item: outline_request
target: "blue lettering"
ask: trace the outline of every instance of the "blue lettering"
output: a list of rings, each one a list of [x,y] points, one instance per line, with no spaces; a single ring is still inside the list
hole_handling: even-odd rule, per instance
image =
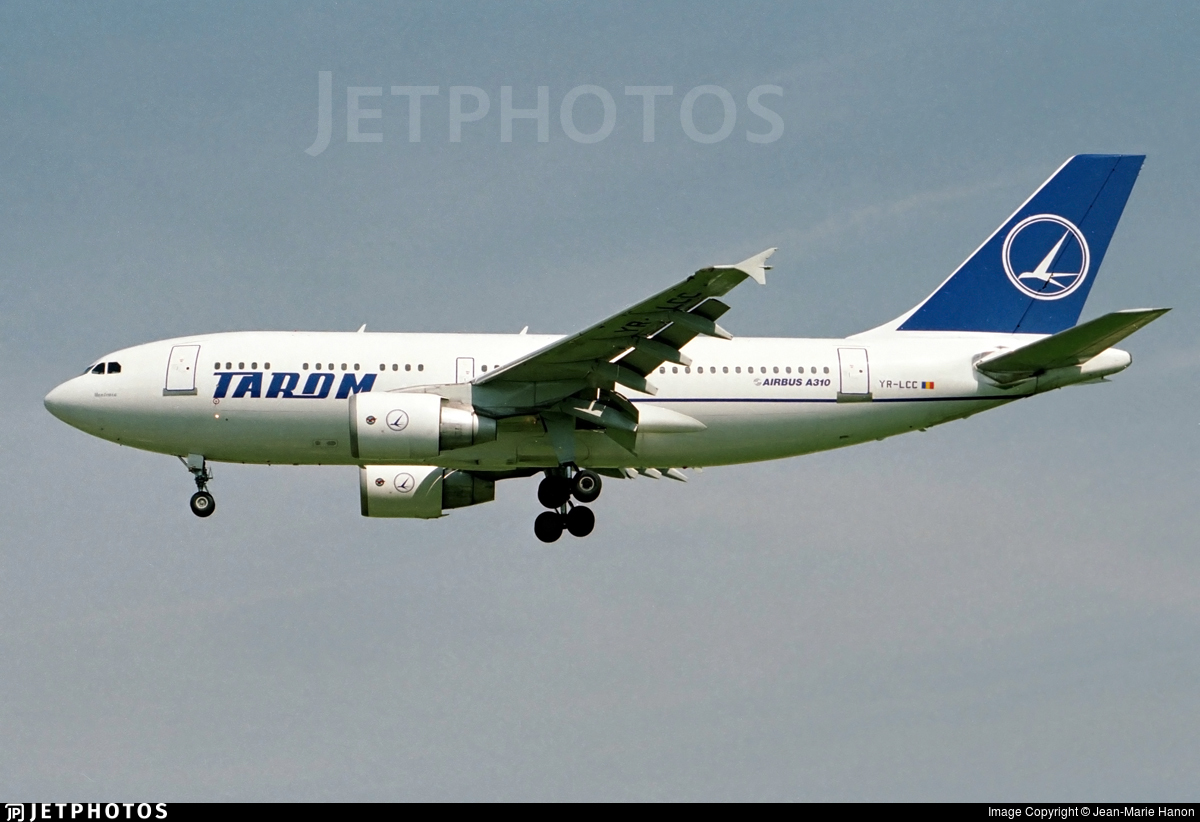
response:
[[[245,392],[246,380],[251,377],[257,376],[259,381],[257,386],[261,387],[261,374],[256,374],[252,372],[229,371],[227,372],[214,372],[218,378],[218,382],[213,397],[216,399],[222,399],[226,397],[230,385],[233,377],[238,376],[244,377],[239,384],[234,396],[239,397],[243,396]],[[256,392],[251,396],[258,397],[257,389]]]
[[[233,393],[233,398],[240,398],[245,397],[248,393],[251,398],[261,398],[262,376],[262,372],[254,372],[243,375]]]
[[[334,380],[334,374],[330,373],[313,373],[308,377],[303,390],[303,398],[325,398],[328,396]]]
[[[357,381],[355,375],[351,373],[346,373],[343,378],[336,395],[336,399],[344,399],[348,397],[351,391],[356,394],[360,392],[369,392],[372,388],[376,375],[372,373],[365,374],[360,381]]]
[[[233,372],[218,372],[217,376],[219,377],[216,389],[213,395],[215,399],[225,398],[227,394],[228,388],[232,378],[234,376]]]
[[[293,392],[298,385],[300,374],[292,372],[276,372],[272,374],[271,381],[266,396],[269,398],[293,398]]]

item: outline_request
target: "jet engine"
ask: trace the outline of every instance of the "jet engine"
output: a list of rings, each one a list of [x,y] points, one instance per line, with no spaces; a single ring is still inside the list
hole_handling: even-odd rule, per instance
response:
[[[361,515],[371,517],[438,518],[447,510],[494,501],[495,481],[482,479],[466,472],[432,466],[396,465],[369,465],[360,468]]]
[[[472,410],[451,405],[448,400],[434,393],[353,393],[349,403],[351,452],[354,458],[369,461],[379,461],[433,457],[444,451],[466,447],[495,440],[497,427],[494,419],[477,414]]]

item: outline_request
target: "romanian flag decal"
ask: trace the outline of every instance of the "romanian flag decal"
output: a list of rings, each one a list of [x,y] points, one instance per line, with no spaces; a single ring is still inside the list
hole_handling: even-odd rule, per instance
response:
[[[928,382],[921,382],[921,388],[923,389],[934,390],[934,382],[930,381]]]

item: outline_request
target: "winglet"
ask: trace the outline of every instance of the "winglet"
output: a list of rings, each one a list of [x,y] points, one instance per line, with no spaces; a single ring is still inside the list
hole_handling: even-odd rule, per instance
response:
[[[770,248],[737,264],[731,265],[713,266],[718,269],[738,269],[749,276],[762,286],[766,283],[765,272],[772,267],[765,264],[777,249]]]

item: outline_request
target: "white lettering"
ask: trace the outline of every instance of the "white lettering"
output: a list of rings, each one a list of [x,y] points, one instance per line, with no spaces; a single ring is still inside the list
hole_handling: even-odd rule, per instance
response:
[[[382,119],[382,109],[360,109],[360,98],[364,96],[382,96],[382,87],[352,87],[347,87],[347,142],[354,143],[378,143],[383,141],[383,133],[360,133],[359,128],[360,121],[366,119]]]
[[[451,86],[449,92],[450,107],[449,118],[449,126],[450,142],[457,143],[462,141],[462,123],[478,121],[486,116],[490,108],[490,100],[486,92],[482,88],[466,86]],[[476,101],[476,108],[472,111],[464,112],[462,108],[462,101],[464,96],[473,97]]]
[[[728,91],[716,85],[705,85],[695,87],[684,96],[680,113],[681,124],[686,135],[694,141],[704,144],[712,144],[725,140],[732,131],[736,123],[736,104]],[[693,120],[693,109],[696,101],[705,94],[717,97],[722,103],[724,114],[722,125],[718,130],[710,134],[706,134],[698,130]]]
[[[390,93],[394,96],[408,96],[409,143],[421,143],[421,97],[426,96],[439,96],[441,87],[435,86],[391,86]]]
[[[655,142],[655,96],[671,96],[673,92],[673,86],[625,86],[625,96],[641,96],[643,100],[643,142],[650,143]]]
[[[616,119],[616,104],[611,94],[603,87],[592,85],[581,85],[571,89],[564,98],[560,108],[560,120],[563,130],[571,140],[579,143],[590,144],[602,141],[614,130]],[[575,102],[584,94],[598,97],[603,107],[603,119],[599,129],[589,134],[582,133],[575,125],[573,115]]]
[[[782,97],[783,91],[781,87],[773,85],[760,85],[751,90],[747,99],[747,105],[751,112],[765,120],[771,125],[770,131],[765,134],[754,133],[747,130],[746,137],[749,142],[760,144],[767,144],[778,140],[784,132],[784,123],[779,114],[767,108],[761,104],[760,99],[765,93]]]
[[[518,118],[527,119],[533,119],[537,121],[537,139],[539,143],[545,143],[549,141],[549,86],[538,86],[538,100],[537,107],[533,109],[513,109],[513,86],[501,86],[501,142],[507,143],[512,142],[513,121]]]
[[[305,152],[314,157],[322,153],[328,146],[331,138],[332,118],[332,71],[320,71],[318,85],[318,122],[317,135],[312,145]]]

